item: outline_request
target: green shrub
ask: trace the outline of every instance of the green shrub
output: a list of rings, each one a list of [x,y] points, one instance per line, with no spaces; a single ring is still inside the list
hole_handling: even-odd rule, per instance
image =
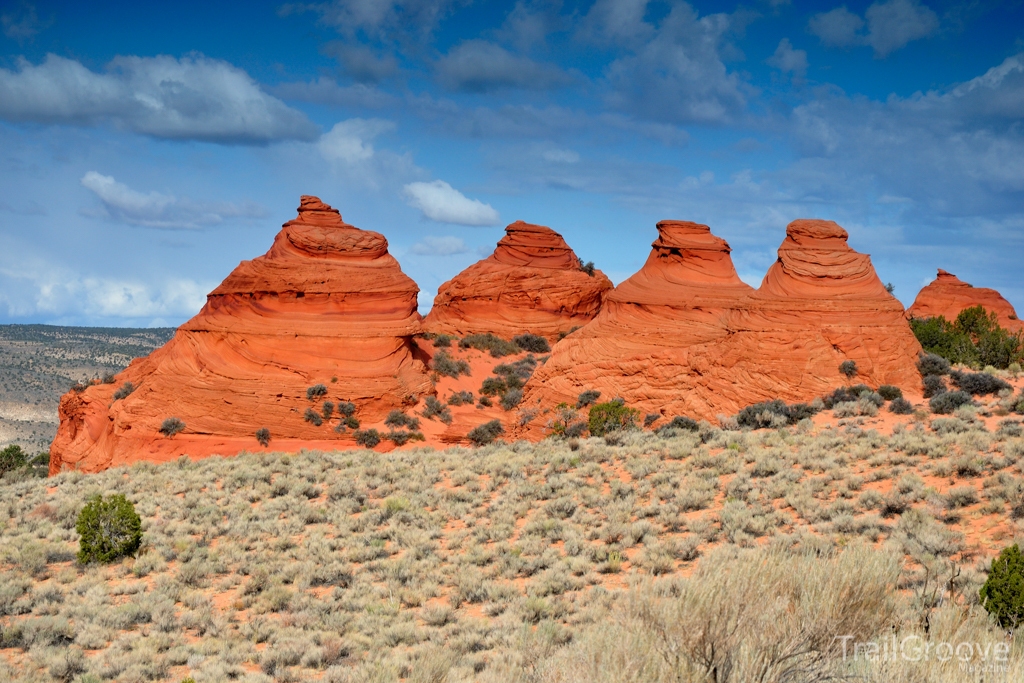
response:
[[[789,408],[781,399],[762,402],[743,408],[737,415],[738,426],[756,429],[784,425],[790,423],[790,413]]]
[[[439,334],[433,335],[429,334],[425,336],[431,340],[436,348],[448,348],[451,346],[451,342],[457,338],[446,334]]]
[[[950,414],[963,405],[969,405],[973,403],[970,395],[962,391],[954,391],[940,394],[930,399],[929,406],[933,413],[942,414]]]
[[[452,416],[450,410],[434,396],[427,396],[425,400],[425,406],[422,415],[428,419],[437,419],[446,424],[450,424],[452,420]]]
[[[499,436],[505,432],[499,420],[492,420],[474,428],[467,434],[467,438],[476,446],[482,446],[491,443]]]
[[[27,456],[19,445],[11,444],[4,448],[0,453],[0,475],[25,466],[27,462]]]
[[[892,401],[889,406],[889,411],[898,415],[905,415],[913,413],[913,406],[908,400],[900,396]]]
[[[466,336],[460,341],[459,346],[464,349],[472,348],[483,351],[489,351],[490,355],[496,358],[503,357],[507,355],[513,355],[520,352],[520,348],[513,343],[502,339],[492,334],[488,333],[486,334],[474,334]]]
[[[858,370],[856,362],[852,360],[844,360],[839,366],[839,371],[848,378],[852,378],[858,374]]]
[[[563,330],[564,331],[559,331],[558,336],[558,340],[560,341],[573,333],[581,328],[581,326],[574,326],[567,331]]]
[[[699,430],[699,424],[691,418],[684,416],[676,416],[668,423],[658,428],[656,432],[660,434],[670,430],[678,430],[695,432]]]
[[[877,392],[885,401],[891,401],[903,397],[902,390],[898,387],[891,385],[883,385],[878,388]]]
[[[335,410],[341,415],[347,418],[352,417],[357,409],[353,402],[344,401],[340,401],[335,405]]]
[[[649,413],[644,416],[643,424],[645,428],[649,428],[657,421],[662,417],[659,413]]]
[[[928,353],[920,355],[917,364],[918,370],[922,376],[935,375],[945,375],[949,373],[950,369],[950,363],[944,357],[934,354]]]
[[[999,378],[984,372],[966,372],[954,371],[949,374],[953,383],[961,390],[973,395],[989,395],[996,394],[1005,389],[1012,389],[1010,384]]]
[[[600,396],[602,392],[595,390],[585,390],[579,394],[576,406],[577,409],[581,409],[587,406],[594,404]]]
[[[424,441],[425,437],[421,432],[400,430],[392,429],[382,436],[383,438],[392,442],[397,446],[401,446],[410,441]]]
[[[317,384],[307,388],[307,400],[314,401],[325,396],[328,392],[327,387],[323,384]]]
[[[605,403],[595,404],[590,408],[587,426],[592,436],[604,436],[609,432],[619,430],[636,429],[639,411],[628,407],[620,399]]]
[[[183,431],[186,427],[185,423],[177,417],[169,417],[163,421],[159,431],[166,436],[170,438]]]
[[[593,261],[589,261],[584,264],[581,260],[580,270],[593,278],[595,271],[595,265]]]
[[[1024,620],[1024,558],[1018,545],[1014,544],[1002,550],[998,558],[993,560],[988,578],[980,591],[980,602],[990,614],[994,616],[1002,627],[1014,629]]]
[[[365,430],[356,430],[354,433],[356,443],[367,448],[373,448],[379,444],[381,440],[381,436],[377,430],[372,428]]]
[[[122,494],[115,494],[105,498],[97,494],[88,501],[79,514],[75,528],[80,537],[80,549],[78,555],[78,561],[83,564],[94,562],[108,563],[135,553],[141,544],[142,535],[141,520],[132,503]]]
[[[318,427],[323,424],[323,418],[318,412],[311,407],[307,407],[304,414],[304,420]]]
[[[405,414],[398,410],[392,410],[388,415],[385,421],[386,426],[395,428],[404,427],[412,430],[417,430],[420,426],[420,422],[417,418]]]
[[[1013,334],[999,326],[996,313],[987,311],[980,305],[964,309],[952,323],[941,316],[922,320],[910,319],[911,327],[926,352],[940,356],[952,363],[976,367],[991,366],[1004,369],[1013,363],[1020,363],[1024,358],[1024,334],[1019,333]]]
[[[335,407],[334,403],[330,401],[325,401],[322,407],[321,413],[323,417],[323,419],[328,420],[332,417]]]
[[[454,392],[452,394],[447,400],[447,404],[457,406],[466,405],[472,405],[475,401],[475,397],[472,391],[464,391]]]
[[[525,351],[537,353],[545,353],[550,352],[551,348],[547,340],[542,336],[527,333],[512,337],[512,343]]]
[[[497,396],[501,395],[509,389],[505,381],[499,377],[487,377],[483,382],[480,388],[480,394],[484,396]]]
[[[523,397],[523,391],[517,388],[515,389],[510,389],[501,397],[500,404],[504,410],[508,411],[519,405]]]
[[[431,369],[438,373],[439,375],[457,378],[461,375],[470,375],[471,371],[469,363],[464,360],[452,358],[448,352],[444,350],[440,350],[435,355],[431,361]]]
[[[261,428],[256,431],[255,436],[257,440],[263,447],[268,447],[271,437],[269,429],[265,428]]]
[[[121,385],[114,393],[112,397],[114,401],[121,400],[133,393],[136,387],[129,381]]]
[[[946,393],[948,389],[946,384],[944,378],[938,375],[927,375],[922,379],[923,393],[924,398],[931,398]]]

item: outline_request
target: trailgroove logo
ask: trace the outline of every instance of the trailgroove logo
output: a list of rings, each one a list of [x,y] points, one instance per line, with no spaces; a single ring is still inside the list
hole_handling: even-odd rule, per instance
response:
[[[993,643],[961,642],[957,643],[926,641],[921,636],[912,635],[899,639],[894,635],[882,641],[854,642],[854,636],[838,636],[833,640],[841,642],[843,660],[853,659],[874,662],[892,662],[896,661],[925,662],[933,661],[946,662],[955,660],[960,662],[960,669],[966,672],[1000,672],[1006,670],[1011,646],[1007,643]]]

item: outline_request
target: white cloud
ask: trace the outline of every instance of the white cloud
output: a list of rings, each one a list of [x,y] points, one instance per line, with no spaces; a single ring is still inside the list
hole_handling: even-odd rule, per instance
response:
[[[526,57],[515,55],[496,44],[481,40],[468,40],[458,45],[441,58],[436,65],[438,80],[447,89],[471,92],[483,92],[503,88],[517,88],[541,90],[565,84],[570,80],[569,76],[556,66],[536,62]]]
[[[794,49],[788,38],[782,38],[774,54],[765,63],[784,73],[791,73],[796,81],[803,79],[806,75],[808,64],[806,51]]]
[[[807,24],[810,32],[820,38],[826,46],[845,47],[856,45],[866,45],[873,48],[876,57],[883,57],[915,40],[927,37],[935,33],[939,27],[939,21],[934,11],[915,0],[888,0],[888,2],[875,2],[867,8],[864,19],[848,10],[845,5],[827,12],[814,15]],[[862,32],[866,25],[868,31]]]
[[[488,204],[467,197],[447,183],[441,180],[430,182],[415,182],[406,185],[404,189],[411,206],[420,210],[426,218],[437,222],[476,226],[487,226],[499,224],[500,218],[498,212]]]
[[[347,164],[354,164],[368,160],[374,156],[374,150],[371,141],[378,136],[395,128],[394,122],[378,119],[367,119],[355,118],[336,123],[329,132],[322,135],[317,145],[322,156],[329,161]]]
[[[858,35],[865,23],[861,17],[849,11],[845,5],[826,12],[817,14],[811,17],[808,26],[809,31],[820,39],[826,46],[845,47],[857,44],[862,40],[862,36]]]
[[[205,303],[207,293],[213,289],[214,283],[203,284],[187,278],[174,278],[145,282],[135,279],[122,279],[83,274],[21,254],[16,264],[11,258],[0,260],[0,310],[12,318],[51,316],[55,319],[92,324],[102,321],[149,325],[168,320],[183,320],[196,314]]]
[[[662,21],[653,37],[644,43],[634,53],[611,62],[605,74],[613,90],[607,99],[612,107],[628,111],[641,118],[676,123],[725,123],[738,117],[746,108],[746,93],[752,91],[735,74],[728,71],[720,53],[727,33],[733,29],[731,16],[718,14],[701,17],[686,3],[675,5]]]
[[[134,190],[110,176],[106,176],[94,171],[89,171],[81,178],[81,184],[95,194],[103,204],[100,211],[84,211],[88,215],[95,215],[120,221],[133,225],[166,229],[198,229],[219,224],[230,218],[261,218],[267,213],[264,208],[252,203],[238,205],[226,202],[194,202],[186,198],[181,199],[156,192],[142,193]]]
[[[582,21],[580,36],[595,42],[617,44],[636,44],[647,40],[654,32],[654,27],[643,20],[650,0],[596,0]]]
[[[419,255],[448,256],[468,253],[470,249],[466,244],[463,239],[452,236],[443,236],[439,237],[431,236],[426,236],[421,243],[417,243],[410,248],[412,252]]]
[[[112,59],[104,73],[92,72],[77,61],[50,54],[40,65],[19,59],[17,70],[0,69],[0,117],[8,120],[80,125],[93,125],[105,122],[142,134],[158,138],[198,140],[226,144],[262,144],[283,139],[314,139],[318,134],[317,128],[303,114],[264,92],[246,72],[226,62],[197,55],[178,59],[168,56],[147,57],[125,56]]]
[[[407,34],[422,37],[429,36],[439,21],[458,0],[334,0],[330,2],[307,4],[284,4],[278,12],[283,15],[299,12],[311,11],[320,15],[321,21],[347,36],[354,36],[357,32],[376,37],[387,37],[393,38]]]

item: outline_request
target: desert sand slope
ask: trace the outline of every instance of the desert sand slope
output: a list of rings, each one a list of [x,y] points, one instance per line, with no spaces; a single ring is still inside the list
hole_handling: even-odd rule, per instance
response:
[[[559,334],[588,323],[599,312],[604,296],[613,288],[610,280],[598,269],[591,276],[582,271],[580,260],[559,233],[547,227],[518,221],[506,227],[506,234],[499,242],[493,254],[471,266],[440,287],[432,309],[423,323],[427,331],[461,336],[476,333],[491,333],[506,339],[522,333],[532,333],[554,340]]]
[[[732,414],[743,407],[765,399],[810,400],[847,381],[838,368],[843,360],[855,360],[861,373],[856,379],[874,385],[889,383],[916,390],[919,380],[914,363],[921,349],[904,317],[903,306],[884,289],[868,258],[848,246],[846,231],[832,221],[798,220],[790,223],[777,260],[756,292],[740,281],[731,260],[729,246],[703,225],[673,221],[658,223],[659,236],[643,269],[613,291],[596,320],[556,345],[551,358],[528,383],[524,406],[549,408],[561,402],[575,403],[578,394],[587,389],[601,390],[603,399],[619,396],[643,412],[711,419],[721,413]]]
[[[962,310],[971,307],[981,305],[988,311],[996,313],[1000,326],[1013,332],[1024,330],[1024,323],[1018,319],[1015,309],[998,291],[989,288],[975,287],[962,281],[954,275],[944,270],[939,269],[935,280],[921,290],[907,312],[909,317],[924,318],[943,316],[949,321],[954,321]]]
[[[423,362],[416,358],[412,336],[420,331],[416,284],[402,272],[382,235],[346,224],[337,211],[314,197],[303,196],[297,218],[285,224],[266,255],[240,264],[209,296],[201,312],[179,328],[171,342],[119,373],[116,382],[66,394],[60,404],[60,428],[51,450],[51,473],[69,467],[89,472],[138,460],[163,461],[186,453],[193,457],[259,448],[254,435],[259,428],[268,428],[278,449],[339,446],[338,440],[351,442],[351,430],[341,433],[304,421],[308,387],[319,383],[328,387],[327,399],[355,402],[359,420],[378,421],[390,410],[433,390]],[[183,432],[169,439],[158,431],[168,417],[177,417],[187,425]],[[114,401],[114,393],[129,381],[136,389],[128,397]]]

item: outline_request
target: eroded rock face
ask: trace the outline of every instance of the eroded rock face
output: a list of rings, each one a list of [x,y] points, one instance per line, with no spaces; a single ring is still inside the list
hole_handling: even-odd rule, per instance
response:
[[[326,400],[355,402],[359,420],[373,422],[406,401],[433,391],[424,364],[416,358],[412,336],[421,331],[416,284],[402,272],[382,235],[346,224],[338,212],[315,197],[303,196],[297,218],[285,224],[266,255],[241,263],[210,295],[202,311],[181,327],[170,342],[147,357],[133,362],[112,384],[91,386],[83,392],[66,394],[60,402],[60,428],[51,450],[51,474],[67,467],[91,472],[140,460],[163,461],[185,454],[194,457],[260,449],[255,430],[269,429],[272,449],[335,447],[352,440],[351,431],[335,432],[331,421],[318,427],[304,419],[308,387],[321,383],[327,388]],[[178,417],[186,429],[169,439],[158,431],[167,417]],[[114,401],[113,396],[128,381],[137,389],[125,398]]]
[[[559,334],[588,323],[599,311],[605,294],[612,289],[612,283],[597,269],[591,276],[582,271],[580,260],[559,234],[547,227],[517,221],[506,228],[506,233],[491,256],[471,266],[440,287],[432,309],[423,323],[428,332],[461,335],[489,332],[506,339],[518,334],[532,333],[554,340]]]
[[[907,313],[909,317],[924,318],[943,316],[949,321],[954,321],[962,310],[975,306],[982,305],[987,311],[996,313],[1000,326],[1014,332],[1024,330],[1024,323],[1018,319],[1015,309],[998,291],[988,288],[975,287],[962,281],[954,275],[944,270],[939,269],[935,280],[921,290]]]
[[[727,244],[703,225],[670,221],[658,223],[659,236],[643,269],[611,292],[596,320],[555,346],[551,358],[528,383],[524,407],[542,410],[564,402],[574,405],[579,393],[590,388],[602,392],[602,401],[618,396],[643,413],[711,419],[766,399],[808,401],[848,382],[838,369],[843,360],[855,360],[860,371],[856,380],[877,386],[888,382],[915,392],[920,380],[914,365],[920,348],[904,318],[902,305],[885,290],[867,256],[850,249],[845,230],[830,221],[798,220],[790,224],[777,260],[756,292],[737,278]]]

